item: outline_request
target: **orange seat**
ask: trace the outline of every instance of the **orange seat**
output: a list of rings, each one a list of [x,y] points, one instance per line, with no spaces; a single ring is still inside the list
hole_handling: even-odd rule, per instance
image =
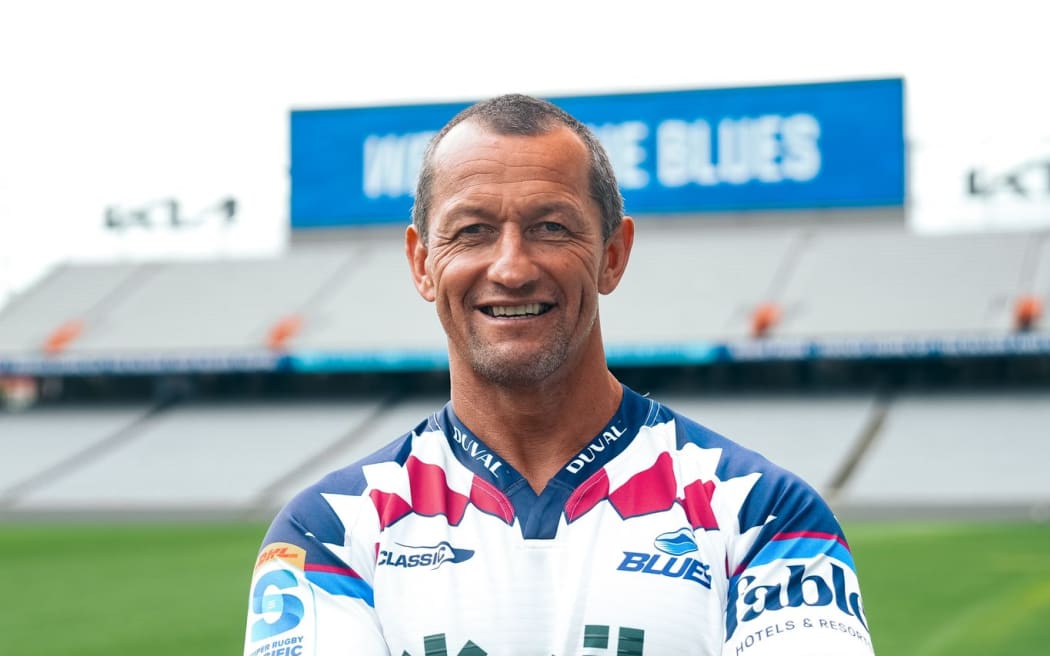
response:
[[[765,302],[757,305],[752,314],[751,329],[753,337],[758,338],[767,336],[772,327],[779,322],[781,315],[781,310],[778,304],[771,302]]]
[[[299,333],[304,319],[299,314],[293,314],[282,318],[275,323],[271,328],[268,335],[267,345],[270,349],[275,351],[284,350],[289,340]]]
[[[52,355],[57,355],[66,349],[68,345],[82,333],[84,326],[83,322],[79,320],[71,320],[65,322],[56,328],[46,339],[43,346],[45,352]]]
[[[1031,330],[1040,319],[1043,313],[1043,305],[1041,299],[1032,295],[1026,295],[1019,298],[1016,303],[1014,309],[1014,314],[1015,328],[1020,331],[1024,331]]]

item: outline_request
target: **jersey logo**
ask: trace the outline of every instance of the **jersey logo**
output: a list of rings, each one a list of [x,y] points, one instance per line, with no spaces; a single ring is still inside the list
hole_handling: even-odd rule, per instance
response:
[[[289,570],[281,569],[265,573],[256,582],[252,592],[252,612],[258,619],[251,625],[251,640],[255,642],[273,637],[297,627],[305,614],[305,606],[296,593],[299,585],[296,576]],[[281,591],[291,591],[288,595]]]
[[[654,541],[654,545],[660,553],[623,551],[623,559],[617,568],[618,571],[656,575],[692,581],[706,588],[711,589],[712,579],[709,565],[695,558],[682,556],[699,550],[690,528],[683,528],[676,531],[660,534]]]
[[[290,543],[282,542],[276,542],[266,545],[260,552],[255,568],[256,569],[267,563],[275,560],[279,560],[291,565],[300,570],[304,570],[306,551],[300,547]]]
[[[753,575],[743,575],[731,583],[727,615],[727,640],[732,637],[739,624],[753,621],[765,613],[788,608],[817,607],[835,607],[844,615],[855,618],[861,626],[867,629],[867,622],[864,614],[860,595],[854,583],[847,583],[846,570],[832,561],[828,567],[809,569],[804,565],[787,565],[773,568],[759,576]]]
[[[855,575],[853,560],[844,539],[840,535],[814,532],[796,532],[775,535],[750,563],[741,564],[730,580],[729,607],[726,614],[727,640],[732,636],[739,623],[751,622],[765,613],[787,608],[818,607],[835,607],[846,616],[855,617],[863,628],[868,628]],[[798,564],[799,560],[810,562]]]
[[[475,554],[473,550],[455,548],[446,541],[433,546],[417,546],[398,544],[399,549],[381,550],[377,561],[377,566],[385,566],[409,568],[424,567],[435,569],[446,563],[454,564],[468,560]]]
[[[609,446],[625,433],[625,429],[620,429],[615,426],[611,426],[609,430],[604,431],[601,435],[581,451],[565,468],[570,473],[575,474],[582,470],[587,465],[595,460],[598,454],[604,451]]]
[[[680,556],[699,550],[692,532],[689,528],[683,528],[676,531],[664,533],[658,536],[654,542],[654,546],[665,553],[675,556]]]
[[[494,476],[499,476],[498,470],[504,464],[492,452],[488,450],[476,439],[462,431],[457,427],[453,425],[453,441],[472,459],[478,462]]]

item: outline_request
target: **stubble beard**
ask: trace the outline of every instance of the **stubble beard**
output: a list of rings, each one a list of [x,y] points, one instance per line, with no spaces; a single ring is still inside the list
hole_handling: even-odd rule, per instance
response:
[[[501,344],[484,340],[475,332],[468,335],[468,351],[471,367],[478,376],[498,386],[509,388],[516,388],[532,386],[552,378],[561,370],[569,358],[574,346],[580,351],[583,347],[582,343],[596,326],[597,320],[597,312],[590,319],[586,330],[582,332],[581,344],[574,344],[570,329],[560,329],[550,336],[550,340],[537,352],[517,353],[510,349],[501,348]]]

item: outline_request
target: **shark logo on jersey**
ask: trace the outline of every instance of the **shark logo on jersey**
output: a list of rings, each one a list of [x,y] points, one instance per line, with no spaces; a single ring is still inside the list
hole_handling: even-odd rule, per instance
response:
[[[397,544],[400,549],[392,550],[380,550],[376,566],[385,566],[409,568],[422,567],[429,567],[434,570],[445,563],[459,563],[470,559],[474,554],[473,550],[455,548],[446,541],[433,546],[417,546]]]
[[[654,541],[654,545],[657,549],[673,556],[681,556],[698,550],[693,531],[687,528],[683,528],[676,531],[664,533],[658,536]]]

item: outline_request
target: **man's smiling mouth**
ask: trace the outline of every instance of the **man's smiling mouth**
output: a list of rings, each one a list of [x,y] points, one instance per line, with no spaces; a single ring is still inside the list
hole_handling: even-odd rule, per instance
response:
[[[493,317],[505,317],[509,318],[528,317],[541,315],[549,311],[554,306],[546,303],[528,303],[530,304],[515,305],[511,306],[505,305],[497,306],[493,305],[485,306],[481,306],[480,310],[487,315]]]

